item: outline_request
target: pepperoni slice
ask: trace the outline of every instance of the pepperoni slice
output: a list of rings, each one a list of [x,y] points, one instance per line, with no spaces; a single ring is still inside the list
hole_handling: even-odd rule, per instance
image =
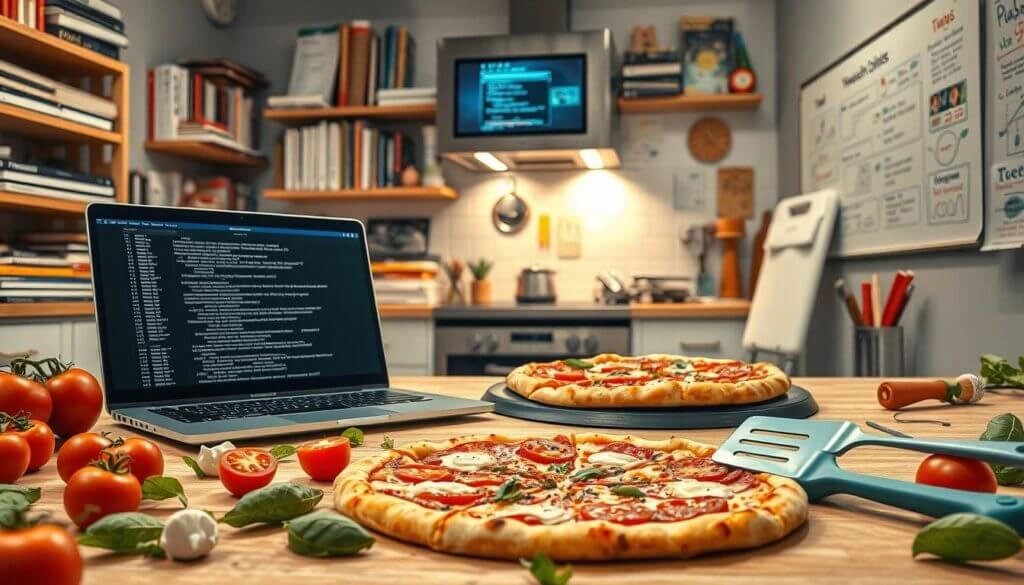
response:
[[[649,460],[653,458],[656,452],[655,450],[649,448],[637,446],[627,442],[621,441],[609,443],[600,451],[609,451],[621,453],[640,459]]]
[[[623,525],[636,525],[650,521],[653,516],[653,511],[643,505],[636,503],[606,504],[601,503],[585,505],[580,511],[582,517],[587,520],[601,520]]]
[[[728,511],[728,504],[726,499],[718,497],[697,497],[699,498],[678,499],[668,500],[661,503],[653,513],[653,520],[659,522],[674,522],[688,520],[705,514],[718,513]]]
[[[465,472],[459,474],[457,478],[458,482],[474,487],[495,486],[501,486],[507,479],[495,473],[483,472]]]
[[[754,475],[744,470],[737,469],[732,471],[717,482],[724,484],[729,485],[731,491],[738,493],[743,491],[749,488],[756,483],[756,479]]]
[[[678,460],[668,463],[674,479],[678,479],[691,478],[700,481],[711,481],[718,482],[734,471],[730,468],[724,465],[719,464],[707,458],[692,458],[688,459]]]
[[[418,483],[426,481],[432,481],[437,482],[446,481],[450,481],[454,476],[453,472],[445,468],[435,465],[413,464],[400,466],[393,470],[394,476],[402,481],[410,483]]]
[[[555,441],[544,439],[529,439],[521,443],[517,449],[518,455],[535,462],[545,464],[561,463],[573,460],[576,455],[575,447],[564,437],[559,436]]]

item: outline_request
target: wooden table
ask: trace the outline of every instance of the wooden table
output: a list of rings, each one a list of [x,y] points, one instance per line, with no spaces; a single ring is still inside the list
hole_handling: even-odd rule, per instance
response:
[[[751,585],[772,582],[795,583],[945,583],[1024,582],[1024,557],[966,567],[930,560],[911,560],[911,541],[925,519],[913,514],[840,495],[811,508],[807,524],[781,542],[758,549],[677,561],[576,564],[572,584],[661,584],[732,583]],[[260,584],[335,583],[405,585],[529,584],[528,573],[516,563],[473,559],[439,553],[379,536],[374,548],[354,558],[319,560],[296,556],[286,549],[286,532],[278,527],[258,527],[238,530],[222,525],[220,543],[209,558],[195,563],[121,557],[83,547],[86,564],[84,583],[92,585],[235,583]],[[940,418],[953,423],[949,429],[927,424],[898,425],[874,401],[876,382],[868,380],[808,378],[795,381],[813,393],[821,407],[819,418],[882,422],[921,437],[977,438],[990,417],[1015,409],[1020,416],[1021,395],[989,395],[978,405],[960,407],[938,406],[916,414],[920,418]],[[422,439],[438,440],[467,433],[549,434],[565,428],[491,415],[482,415],[446,421],[367,429],[367,443],[355,451],[356,456],[379,454],[383,434],[387,433],[400,444]],[[193,507],[223,513],[236,502],[215,479],[197,480],[179,458],[194,451],[164,442],[167,474],[181,478]],[[910,480],[922,456],[913,452],[865,447],[842,458],[844,468]],[[476,398],[495,378],[398,378],[398,386]],[[63,487],[53,463],[19,482],[43,487],[43,495],[38,507],[49,508],[65,519],[61,502]],[[309,483],[293,459],[282,464],[276,479]],[[688,437],[717,445],[731,431],[726,429],[685,432]],[[144,504],[144,511],[163,517],[180,508],[174,500]],[[308,440],[312,436],[253,442],[263,446]],[[105,417],[98,428],[131,435]],[[318,484],[326,492],[320,507],[331,506],[331,485]],[[669,432],[643,431],[643,437],[666,437]],[[1024,489],[1000,488],[1007,493],[1024,496]]]

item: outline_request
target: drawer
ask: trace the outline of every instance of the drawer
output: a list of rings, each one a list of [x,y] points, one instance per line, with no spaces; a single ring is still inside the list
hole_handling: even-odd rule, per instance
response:
[[[37,359],[60,356],[66,358],[71,357],[62,353],[62,322],[40,322],[38,323],[24,323],[10,324],[4,323],[0,328],[0,365],[7,365],[12,358],[26,356]]]
[[[429,370],[433,361],[433,337],[432,324],[431,320],[406,319],[382,320],[382,337],[389,370],[397,374],[397,366],[412,366]]]
[[[684,320],[641,320],[633,322],[632,347],[634,354],[664,353],[706,357],[734,359],[743,359],[742,338],[746,322],[739,320],[708,320],[686,319]]]
[[[77,366],[90,372],[98,379],[102,381],[102,370],[96,321],[76,321],[71,323],[71,358]]]

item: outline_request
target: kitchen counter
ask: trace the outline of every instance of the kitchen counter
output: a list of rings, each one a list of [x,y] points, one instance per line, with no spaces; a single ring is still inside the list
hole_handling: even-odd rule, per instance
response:
[[[659,319],[745,319],[750,310],[750,301],[746,299],[721,299],[705,302],[667,303],[632,303],[628,305],[606,305],[591,303],[527,304],[504,303],[482,306],[444,306],[383,304],[378,306],[382,318],[433,318],[451,320],[496,319],[512,319],[545,318],[598,320]]]
[[[633,303],[629,305],[631,319],[703,319],[707,318],[722,319],[745,319],[749,312],[751,302],[746,299],[720,299],[706,302],[668,303]]]
[[[657,584],[703,583],[749,585],[763,582],[869,584],[898,581],[903,584],[938,583],[1024,582],[1024,563],[1018,558],[968,567],[939,562],[929,558],[911,559],[911,541],[924,520],[917,515],[845,496],[837,496],[810,508],[808,523],[782,541],[759,549],[681,560],[575,564],[571,585],[636,583]],[[86,585],[159,583],[163,585],[243,582],[249,585],[299,583],[314,585],[342,582],[395,585],[532,584],[527,571],[514,562],[482,560],[439,553],[379,536],[373,548],[355,557],[321,560],[297,556],[286,549],[286,532],[279,527],[259,527],[237,530],[221,524],[220,544],[206,560],[190,563],[117,556],[83,546]],[[812,391],[822,409],[817,418],[877,421],[923,437],[977,438],[990,417],[1019,408],[1019,400],[1005,394],[988,393],[983,402],[967,407],[937,406],[916,417],[948,419],[953,426],[897,424],[875,403],[876,380],[806,378],[794,382]],[[353,452],[356,457],[378,454],[384,432],[400,444],[423,439],[438,440],[469,433],[554,434],[567,428],[487,414],[458,419],[366,429],[366,444]],[[197,480],[180,459],[194,450],[163,442],[167,474],[181,479],[193,507],[222,514],[236,503],[216,479]],[[858,449],[843,458],[843,468],[910,480],[922,455],[913,452],[871,447]],[[477,398],[496,378],[397,378],[397,386]],[[63,487],[53,462],[18,483],[42,487],[42,498],[35,508],[52,510],[58,519],[67,520],[61,505]],[[276,480],[309,483],[293,458],[281,464]],[[709,443],[719,444],[730,433],[730,429],[685,431],[685,436]],[[174,499],[156,503],[144,503],[144,511],[164,518],[180,507]],[[314,435],[251,442],[263,446],[314,439]],[[113,425],[105,415],[95,431],[110,430],[126,436],[135,433]],[[328,508],[333,500],[331,484],[316,484],[326,492],[320,508]],[[673,433],[662,431],[642,431],[640,435],[653,438],[666,437]],[[1024,497],[1024,489],[999,488],[1005,492]]]
[[[380,304],[378,307],[380,317],[384,319],[429,319],[433,316],[435,309],[433,305],[417,304]]]

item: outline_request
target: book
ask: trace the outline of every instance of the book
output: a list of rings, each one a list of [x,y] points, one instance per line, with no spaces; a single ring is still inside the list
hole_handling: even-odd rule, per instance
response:
[[[74,0],[46,0],[45,14],[58,13],[62,13],[71,14],[85,19],[119,33],[125,33],[124,23],[121,19],[115,18],[88,5]]]
[[[623,77],[641,77],[645,76],[681,74],[682,70],[682,64],[678,62],[670,63],[651,63],[628,65],[622,66],[622,73]]]
[[[113,129],[113,120],[104,118],[64,105],[60,105],[58,114],[57,115],[65,119],[71,120],[79,123],[109,131]]]
[[[119,49],[116,45],[101,40],[86,34],[59,25],[46,24],[45,27],[46,32],[63,40],[82,47],[112,59],[120,60],[120,53]]]
[[[728,92],[728,77],[735,65],[733,23],[732,18],[690,17],[681,17],[680,22],[681,46],[683,50],[684,91],[689,94],[715,94]]]
[[[76,301],[87,302],[93,299],[92,294],[85,294],[79,291],[67,291],[64,293],[57,291],[0,291],[0,303],[30,303],[53,302],[72,302]],[[29,292],[32,294],[18,294],[24,292]]]
[[[46,100],[0,85],[0,103],[5,103],[38,112],[54,116],[60,116],[60,111],[58,104],[52,100]]]
[[[342,24],[339,29],[339,58],[337,80],[337,97],[336,104],[339,106],[347,106],[350,102],[349,89],[350,77],[351,73],[350,68],[350,55],[351,27],[347,24]]]
[[[48,101],[56,101],[56,97],[54,93],[39,89],[33,85],[29,85],[8,77],[0,75],[0,85],[19,92],[25,95],[42,99]]]
[[[338,70],[339,46],[339,25],[331,25],[319,27],[308,27],[299,30],[294,53],[287,94],[289,96],[318,96],[327,104],[331,98]]]
[[[653,63],[657,63],[680,62],[679,52],[671,49],[665,49],[656,51],[642,51],[638,52],[630,51],[626,51],[624,57],[624,64],[628,65],[632,64]]]
[[[436,104],[437,102],[436,98],[430,97],[410,97],[408,98],[400,98],[378,99],[377,105],[382,107],[391,106],[432,105]]]
[[[56,82],[48,77],[41,75],[13,64],[6,61],[0,60],[0,78],[6,78],[51,94],[56,93]]]
[[[118,20],[123,20],[123,14],[120,8],[104,0],[73,0],[76,2],[88,6],[93,9]]]
[[[58,257],[36,256],[29,256],[13,254],[9,255],[4,255],[0,254],[0,265],[30,266],[51,267],[70,267],[73,263],[66,259]]]
[[[6,289],[10,290],[15,289],[21,290],[26,289],[91,291],[92,287],[90,282],[86,280],[69,278],[37,277],[19,277],[5,276],[0,278],[0,289]]]
[[[102,26],[66,12],[58,8],[48,8],[46,12],[46,25],[57,25],[87,35],[122,48],[127,47],[129,43],[127,37]]]
[[[356,20],[350,24],[350,56],[349,100],[348,105],[367,105],[367,95],[369,64],[371,47],[371,33],[370,22],[365,20]]]
[[[635,89],[623,90],[621,93],[622,97],[627,98],[636,98],[662,96],[679,95],[683,93],[683,90],[676,88],[678,89]]]
[[[380,36],[375,32],[371,30],[371,39],[370,52],[368,66],[368,71],[366,104],[371,105],[375,104],[377,99],[378,67],[380,45]]]
[[[118,107],[113,101],[60,82],[55,82],[54,99],[60,104],[101,118],[110,119],[116,118],[118,114]]]
[[[79,192],[113,196],[114,188],[111,179],[45,166],[21,163],[9,160],[0,160],[0,179],[66,189]]]
[[[682,86],[680,80],[662,81],[630,81],[628,80],[623,82],[622,86],[624,90],[639,89],[668,89],[682,91]]]
[[[393,87],[399,88],[406,87],[404,82],[407,56],[408,32],[405,27],[400,27],[397,33],[394,83]]]
[[[330,104],[321,95],[287,95],[285,96],[272,96],[267,99],[267,105],[271,108],[328,108]]]
[[[406,87],[404,88],[383,88],[378,90],[377,95],[380,100],[391,99],[425,98],[426,97],[436,98],[437,92],[436,87]]]
[[[48,197],[53,198],[87,202],[108,202],[112,200],[114,196],[107,196],[75,192],[63,189],[41,186],[28,183],[17,182],[6,180],[0,180],[0,191]]]

